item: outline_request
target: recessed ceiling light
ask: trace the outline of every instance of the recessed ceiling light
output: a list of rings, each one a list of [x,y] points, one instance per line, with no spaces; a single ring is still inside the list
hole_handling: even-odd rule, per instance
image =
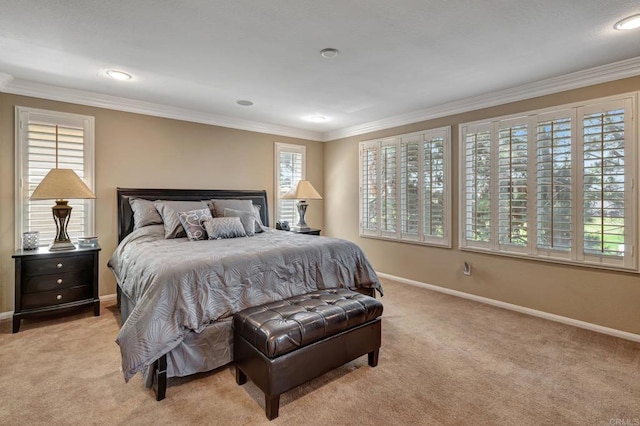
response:
[[[618,30],[629,30],[634,29],[640,27],[640,14],[635,14],[637,15],[630,16],[619,21],[613,27]]]
[[[325,58],[332,58],[336,57],[339,53],[339,51],[337,49],[333,48],[326,48],[320,51],[321,56]]]
[[[132,77],[131,75],[122,71],[114,70],[109,70],[105,72],[108,76],[114,79],[122,81],[130,80]]]
[[[307,118],[309,121],[316,122],[322,122],[327,121],[327,118],[324,116],[319,115],[315,115]]]
[[[251,106],[255,104],[251,101],[247,100],[238,100],[237,103],[238,104],[242,106]]]

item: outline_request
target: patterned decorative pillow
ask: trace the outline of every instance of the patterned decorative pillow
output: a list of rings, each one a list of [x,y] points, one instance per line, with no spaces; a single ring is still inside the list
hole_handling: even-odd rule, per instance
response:
[[[198,209],[185,212],[179,212],[178,215],[180,221],[185,231],[187,236],[190,241],[203,240],[207,239],[207,234],[202,222],[206,219],[212,219],[211,211],[207,208],[202,209]]]
[[[224,217],[239,217],[243,226],[247,236],[254,236],[256,227],[256,222],[254,214],[251,212],[244,211],[225,208],[224,211]]]
[[[204,219],[202,223],[208,235],[209,240],[240,237],[246,237],[247,235],[239,217],[215,217],[217,218]]]
[[[162,218],[156,209],[153,201],[137,198],[129,198],[129,202],[133,212],[134,226],[134,230],[150,225],[161,224],[163,223]]]
[[[154,203],[163,220],[165,233],[165,239],[185,237],[186,233],[178,216],[178,212],[184,212],[199,209],[203,209],[208,208],[206,204],[200,201],[156,201]]]

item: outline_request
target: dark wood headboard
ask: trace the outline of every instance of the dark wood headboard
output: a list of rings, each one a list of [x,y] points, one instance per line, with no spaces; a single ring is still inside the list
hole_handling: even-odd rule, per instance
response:
[[[133,231],[133,213],[129,201],[130,198],[140,198],[153,201],[158,200],[169,200],[194,201],[216,199],[246,199],[251,200],[254,205],[260,206],[260,214],[262,221],[265,226],[269,226],[269,219],[266,190],[216,190],[194,189],[149,189],[127,188],[117,188],[118,212],[118,242],[122,241],[127,235]]]

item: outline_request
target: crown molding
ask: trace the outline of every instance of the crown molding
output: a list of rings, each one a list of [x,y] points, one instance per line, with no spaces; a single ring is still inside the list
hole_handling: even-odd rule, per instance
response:
[[[640,75],[640,56],[629,59],[515,87],[455,101],[404,114],[332,131],[323,132],[300,129],[241,119],[154,103],[141,101],[93,92],[48,85],[27,80],[15,79],[10,74],[0,73],[0,90],[3,92],[89,106],[212,125],[281,136],[325,142],[466,112],[607,82]]]
[[[13,80],[13,76],[10,75],[5,73],[0,72],[0,90],[1,90],[6,86]]]
[[[630,59],[588,69],[515,87],[455,101],[401,115],[391,117],[324,133],[323,141],[330,141],[386,129],[466,112],[556,93],[588,86],[640,75],[640,56]]]
[[[10,75],[0,73],[0,91],[14,94],[108,109],[205,124],[275,135],[319,141],[323,141],[323,134],[319,132],[241,119],[154,103],[141,101],[99,93],[44,84],[20,79],[13,79]],[[4,75],[9,77],[3,87]]]

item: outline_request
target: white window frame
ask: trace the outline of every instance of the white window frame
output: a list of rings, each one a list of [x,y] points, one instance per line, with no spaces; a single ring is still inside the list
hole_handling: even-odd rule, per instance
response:
[[[280,192],[280,152],[286,152],[296,154],[300,154],[302,157],[301,181],[306,179],[306,146],[300,145],[275,142],[274,157],[274,197],[275,201],[274,206],[274,221],[279,221],[281,195]],[[297,222],[298,214],[296,209],[295,216]],[[292,204],[296,200],[291,200]],[[294,223],[289,223],[289,225],[294,225]]]
[[[640,92],[635,92],[527,112],[520,114],[493,118],[481,121],[459,124],[459,244],[460,250],[475,251],[545,261],[606,269],[640,272],[637,250],[639,241],[638,212],[638,189],[636,184],[640,171],[638,160],[638,135],[640,135],[640,126],[638,122],[638,100]],[[625,223],[625,240],[630,242],[631,247],[625,247],[625,256],[621,259],[603,255],[585,253],[583,245],[584,232],[583,227],[583,193],[580,188],[583,183],[582,169],[583,137],[583,121],[585,116],[597,110],[604,110],[625,104],[625,152],[625,192],[624,199],[625,211],[629,216]],[[537,172],[536,168],[537,126],[539,122],[571,116],[572,172],[571,178],[572,196],[572,247],[569,252],[541,247],[537,247]],[[528,176],[528,239],[526,247],[519,247],[499,244],[498,229],[498,166],[497,146],[499,124],[508,122],[528,123],[528,160],[527,172]],[[492,217],[490,242],[476,242],[466,238],[466,210],[465,163],[466,135],[476,129],[491,129],[491,190],[495,195],[491,197],[491,205]]]
[[[15,156],[15,198],[15,249],[19,249],[22,245],[22,233],[27,230],[28,222],[27,218],[29,198],[29,186],[26,181],[28,169],[28,122],[33,121],[43,121],[53,124],[81,127],[84,132],[83,139],[84,183],[95,193],[95,117],[26,107],[15,106],[15,139],[16,143]],[[95,202],[92,198],[87,200],[74,200],[70,205],[84,203],[85,214],[83,235],[95,235]],[[55,223],[52,216],[51,221],[51,226],[55,231]],[[51,200],[51,207],[56,203]],[[40,245],[44,245],[41,240]]]
[[[407,243],[451,248],[451,208],[452,204],[451,179],[451,127],[447,126],[400,135],[359,142],[359,233],[361,237],[396,241]],[[378,197],[376,224],[376,228],[364,228],[363,217],[364,210],[363,201],[364,190],[363,173],[363,154],[365,150],[374,150],[377,154],[376,182],[379,188],[382,180],[382,171],[380,166],[382,157],[382,148],[386,146],[396,146],[395,182],[396,204],[397,209],[395,230],[382,230],[382,219],[381,202]],[[424,234],[424,228],[425,211],[424,206],[424,182],[423,141],[441,137],[443,141],[444,188],[443,203],[443,237]],[[419,162],[418,199],[419,223],[417,235],[403,233],[402,221],[402,186],[401,177],[403,168],[402,159],[402,146],[409,143],[415,143],[416,138],[419,138]]]

